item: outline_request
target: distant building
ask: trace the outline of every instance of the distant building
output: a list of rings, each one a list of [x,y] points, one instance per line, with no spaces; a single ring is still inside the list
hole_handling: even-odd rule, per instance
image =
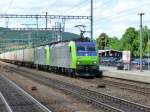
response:
[[[98,50],[99,56],[102,57],[108,57],[121,58],[122,56],[122,51],[121,51],[110,49],[106,50]]]

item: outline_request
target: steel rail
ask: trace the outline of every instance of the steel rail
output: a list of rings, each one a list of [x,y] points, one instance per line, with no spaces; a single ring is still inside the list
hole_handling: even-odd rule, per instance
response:
[[[107,80],[102,80],[104,81],[100,81],[108,85],[121,88],[121,89],[125,89],[137,92],[137,93],[141,93],[145,95],[150,95],[150,88],[142,87],[132,84],[129,84],[120,82]]]
[[[12,86],[22,93],[26,98],[30,99],[30,101],[31,101],[41,109],[41,111],[39,112],[43,111],[41,112],[53,112],[51,111],[46,107],[38,101],[25,91],[13,82],[4,76],[1,76],[2,78],[6,80],[10,85],[11,83],[11,87]]]
[[[6,100],[1,92],[0,93],[0,98],[3,102],[5,106],[7,111],[9,112],[13,112]]]
[[[70,94],[73,96],[74,96],[81,100],[82,98],[82,100],[87,102],[97,107],[99,107],[106,111],[107,112],[125,112],[121,110],[106,104],[98,101],[92,98],[86,96],[82,94],[80,94],[80,92],[73,91],[69,89],[64,86],[65,87],[61,87],[64,85],[62,83],[61,86],[55,82],[53,81],[57,81],[52,79],[50,83],[50,80],[49,78],[46,82],[46,80],[42,80],[41,76],[40,78],[33,76],[30,75],[30,76],[26,74],[26,75],[17,71],[13,69],[12,71],[13,71],[20,74],[21,75],[25,76],[26,77],[34,80],[38,82],[47,86],[49,86],[55,88],[56,88]],[[48,81],[49,83],[47,83]]]

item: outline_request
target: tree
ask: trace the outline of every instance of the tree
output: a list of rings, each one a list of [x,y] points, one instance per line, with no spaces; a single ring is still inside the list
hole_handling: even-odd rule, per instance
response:
[[[139,57],[140,55],[140,31],[135,29],[136,28],[130,27],[129,28],[128,27],[120,40],[116,37],[110,37],[105,33],[101,33],[99,37],[96,39],[97,45],[99,49],[104,49],[105,47],[106,46],[111,49],[119,50],[123,51],[124,50],[130,50],[131,52],[131,56],[134,57]],[[147,27],[145,25],[142,29],[142,42],[143,56],[147,56],[147,55],[150,51],[150,42],[148,42],[148,31],[149,31]]]
[[[120,40],[116,37],[110,37],[105,33],[101,33],[99,37],[96,39],[97,45],[99,49],[105,49],[105,47],[110,49],[119,50],[120,50]]]
[[[148,54],[150,54],[150,41],[148,41],[147,44],[146,51],[148,57]]]
[[[111,49],[117,50],[121,50],[120,45],[121,47],[120,43],[121,41],[116,37],[111,37],[113,38],[109,38],[109,42],[108,47]]]
[[[138,41],[137,36],[138,38],[138,32],[134,29],[136,28],[130,27],[125,31],[125,33],[123,35],[121,40],[122,42],[121,48],[123,48],[120,50],[130,50],[131,51],[131,55],[133,56],[137,55],[137,52],[136,52],[138,49],[137,41],[138,43],[137,39]]]
[[[145,25],[142,30],[142,37],[143,37],[142,41],[143,45],[142,43],[143,52],[143,56],[146,56],[148,53],[147,48],[149,44],[148,43],[148,29]]]
[[[97,39],[96,38],[97,46],[99,49],[105,49],[105,47],[108,47],[108,43],[109,39],[107,38],[109,38],[107,34],[105,33],[101,33]]]

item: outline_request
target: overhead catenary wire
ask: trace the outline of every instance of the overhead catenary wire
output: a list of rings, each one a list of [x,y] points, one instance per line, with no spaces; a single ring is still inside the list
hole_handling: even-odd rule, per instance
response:
[[[98,19],[93,22],[95,22],[94,25],[98,24],[99,22],[99,24],[106,21],[112,21],[110,22],[115,21],[115,18],[119,18],[128,16],[129,14],[136,13],[135,11],[145,5],[149,5],[150,3],[150,2],[148,3],[146,3],[139,6],[138,7],[130,8],[126,10],[122,11],[118,13],[116,14],[118,15],[106,16],[104,18]],[[144,8],[146,8],[145,6]]]
[[[97,29],[103,29],[102,27],[104,27],[104,29],[108,29],[110,26],[108,27],[109,26],[104,24],[106,23],[107,24],[113,24],[111,25],[116,24],[118,24],[118,22],[121,23],[121,22],[127,26],[126,22],[127,22],[131,25],[130,26],[138,27],[137,24],[138,20],[136,16],[137,11],[144,10],[146,13],[150,13],[150,11],[148,7],[150,3],[150,2],[142,2],[144,3],[137,6],[136,4],[135,7],[129,8],[121,11],[114,15],[109,16],[111,15],[109,15],[103,18],[100,18],[94,21],[94,28]],[[149,24],[149,20],[145,18],[147,20],[144,20],[144,22],[145,24]],[[148,15],[150,14],[146,14]],[[106,30],[102,30],[104,31]]]
[[[100,1],[98,1],[102,3],[102,6],[100,7],[108,6],[106,5],[108,4],[113,0],[108,0],[104,2]],[[93,9],[95,10],[96,9],[101,8],[99,7],[94,7]],[[97,2],[96,4],[98,4]]]
[[[66,9],[66,11],[68,11],[67,13],[72,13],[72,12],[79,11],[83,6],[87,5],[87,2],[89,2],[90,5],[90,1],[89,0],[85,0],[73,6],[73,7]],[[108,0],[104,2],[103,5],[106,5],[111,2],[111,0]],[[93,8],[93,9],[96,9],[96,8]],[[101,1],[100,2],[101,2]],[[68,11],[69,10],[69,11]]]
[[[83,8],[83,4],[85,4],[90,0],[85,0],[77,4],[70,8],[66,9],[67,10],[63,12],[66,13],[70,13],[76,11],[74,10],[79,10],[82,6]]]
[[[5,12],[5,14],[7,14],[9,9],[10,9],[12,5],[14,0],[10,0],[8,7]]]
[[[79,10],[84,10],[85,8],[88,8],[84,6],[88,6],[90,4],[90,1],[87,0],[83,1],[80,3],[71,8],[66,9],[69,10],[67,13],[69,14],[69,13],[71,14],[71,13],[73,13],[73,12],[78,12]],[[111,0],[108,0],[103,3],[103,6],[105,5],[105,6],[111,2]],[[93,7],[93,10],[95,10],[97,8]],[[87,2],[89,3],[88,5]],[[90,7],[89,7],[90,10]],[[86,10],[88,10],[86,9]],[[101,2],[101,1],[100,1]],[[95,4],[96,4],[96,3]],[[69,9],[70,9],[70,10]]]

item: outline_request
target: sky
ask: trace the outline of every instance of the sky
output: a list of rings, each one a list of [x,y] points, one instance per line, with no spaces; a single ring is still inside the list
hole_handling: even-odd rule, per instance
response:
[[[134,27],[139,30],[139,24],[140,18],[138,14],[140,12],[144,12],[145,14],[143,17],[143,25],[147,25],[149,28],[150,24],[150,19],[149,21],[150,13],[150,0],[93,0],[94,4],[94,35],[95,39],[100,33],[104,32],[110,36],[112,37],[116,35],[119,39],[120,38],[128,27]],[[90,0],[0,0],[0,14],[45,14],[45,12],[48,12],[48,14],[53,15],[61,15],[90,16]],[[18,19],[14,19],[8,20],[4,19],[0,19],[0,27],[5,27],[6,25],[6,21],[8,21],[9,25],[9,27],[30,27],[21,25],[22,24],[26,24],[30,23],[34,24],[36,20],[24,19],[22,20]],[[77,28],[73,27],[78,24],[85,24],[87,27],[87,31],[89,30],[90,22],[89,20],[79,20],[77,21],[66,21],[66,31],[72,32],[79,33],[79,30]],[[39,25],[40,27],[44,27],[44,22],[43,20],[39,20]],[[54,21],[53,20],[49,20],[48,25],[50,27],[54,25]]]

